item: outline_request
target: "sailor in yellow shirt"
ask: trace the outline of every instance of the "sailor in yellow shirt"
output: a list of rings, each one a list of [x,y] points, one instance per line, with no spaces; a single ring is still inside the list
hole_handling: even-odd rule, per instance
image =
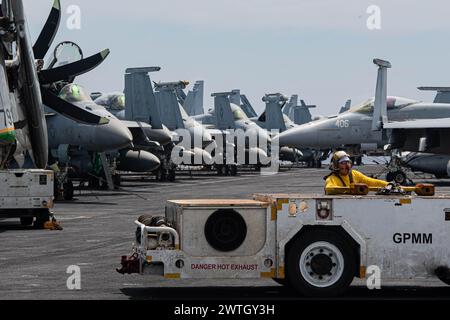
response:
[[[330,165],[330,170],[333,170],[329,175],[324,178],[326,179],[325,186],[325,193],[328,194],[327,190],[331,188],[342,187],[350,187],[356,184],[365,184],[369,187],[377,187],[382,188],[388,185],[389,183],[385,181],[372,178],[366,176],[360,172],[352,169],[352,163],[348,154],[344,151],[338,151],[333,154]]]

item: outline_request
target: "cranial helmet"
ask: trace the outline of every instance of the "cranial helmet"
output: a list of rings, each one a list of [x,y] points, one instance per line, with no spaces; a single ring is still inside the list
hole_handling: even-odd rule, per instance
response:
[[[352,162],[349,155],[344,151],[336,151],[333,155],[331,160],[330,167],[331,170],[338,170],[339,167],[338,166],[340,162],[344,162],[347,161],[351,163],[353,163]]]

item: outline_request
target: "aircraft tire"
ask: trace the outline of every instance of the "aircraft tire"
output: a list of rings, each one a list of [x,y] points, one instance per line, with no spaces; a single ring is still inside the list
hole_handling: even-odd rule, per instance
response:
[[[22,226],[29,226],[33,224],[34,217],[30,216],[25,216],[27,217],[20,217],[20,222]]]
[[[400,184],[401,185],[403,185],[407,183],[407,179],[406,175],[403,171],[399,170],[393,173],[393,181]]]
[[[49,209],[37,209],[37,215],[33,225],[35,229],[36,228],[39,229],[43,229],[45,222],[51,221],[50,220],[50,214]]]

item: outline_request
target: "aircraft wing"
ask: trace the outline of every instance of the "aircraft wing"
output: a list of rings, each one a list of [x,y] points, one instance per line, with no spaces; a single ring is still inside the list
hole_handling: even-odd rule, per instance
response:
[[[437,119],[422,119],[402,121],[384,123],[383,127],[385,129],[415,129],[438,128],[450,128],[450,118],[439,118]]]
[[[122,123],[130,129],[133,128],[153,128],[147,123],[143,122],[131,121],[121,120]]]
[[[228,132],[223,130],[215,129],[214,126],[209,127],[205,125],[203,126],[206,127],[207,131],[212,135],[219,135],[228,134]]]

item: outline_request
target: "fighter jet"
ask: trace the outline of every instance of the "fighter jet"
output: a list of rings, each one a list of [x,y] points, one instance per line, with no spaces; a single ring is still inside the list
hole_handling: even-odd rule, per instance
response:
[[[450,104],[434,103],[423,103],[416,100],[392,96],[387,97],[385,89],[381,91],[380,87],[386,80],[386,68],[390,67],[390,63],[378,59],[374,60],[380,68],[377,84],[376,95],[384,97],[384,102],[378,102],[385,106],[383,112],[373,106],[377,102],[376,98],[371,98],[360,104],[350,108],[350,110],[338,115],[331,116],[326,119],[311,122],[279,134],[280,144],[299,148],[310,147],[318,149],[327,149],[346,148],[353,156],[369,151],[384,150],[384,146],[389,144],[391,148],[397,148],[404,147],[403,150],[414,151],[423,151],[439,153],[435,145],[439,145],[442,151],[450,152],[450,147],[437,143],[445,137],[430,128],[439,128],[450,121],[439,119],[443,117],[450,118]],[[395,123],[388,123],[381,120],[381,113],[386,118]],[[396,129],[389,138],[387,131],[381,129]],[[426,148],[418,148],[422,140],[422,145]],[[409,119],[423,119],[419,120],[405,121]],[[408,135],[403,133],[408,129]],[[416,127],[416,131],[410,130]],[[426,140],[429,144],[424,144]]]
[[[86,92],[82,86],[73,83],[67,85],[60,91],[59,95],[62,99],[80,107],[88,110],[102,117],[109,119],[108,125],[99,127],[95,127],[78,123],[61,116],[54,116],[50,117],[48,122],[49,126],[50,148],[53,150],[61,149],[62,146],[69,146],[76,149],[72,154],[72,163],[77,159],[73,157],[73,153],[80,155],[81,150],[90,153],[98,153],[107,152],[115,159],[118,164],[117,169],[121,171],[144,172],[152,171],[158,168],[160,164],[159,159],[151,153],[142,149],[159,146],[158,143],[150,141],[146,135],[146,133],[151,131],[151,126],[144,124],[139,124],[129,121],[122,121],[118,119],[102,106],[97,105]],[[115,151],[119,152],[115,156]],[[77,174],[82,175],[81,171]]]
[[[193,118],[209,128],[214,128],[223,132],[238,132],[239,130],[245,134],[245,150],[246,155],[245,160],[245,164],[250,164],[250,159],[258,159],[257,163],[252,164],[256,169],[260,168],[268,157],[268,153],[265,149],[270,147],[271,138],[267,131],[249,119],[240,107],[240,94],[238,90],[234,90],[229,92],[212,93],[211,96],[214,97],[214,108],[207,113],[202,115],[194,116]],[[235,148],[239,147],[236,138],[234,142]],[[235,150],[236,155],[241,150]],[[250,141],[256,142],[254,146]]]
[[[251,118],[252,122],[253,121],[261,127],[267,130],[276,130],[279,132],[283,132],[298,126],[282,111],[289,104],[289,108],[295,108],[297,103],[297,96],[295,95],[290,98],[289,102],[285,96],[279,93],[267,94],[262,99],[266,104],[265,110],[259,117]],[[305,148],[306,149],[300,150],[294,148],[283,146],[281,146],[279,155],[281,161],[302,162],[306,162],[309,167],[321,167],[321,162],[326,155],[324,153]]]
[[[149,73],[159,71],[161,67],[144,67],[142,68],[128,68],[125,73],[125,110],[116,113],[119,119],[149,124],[153,130],[159,131],[162,136],[170,135],[173,141],[179,139],[178,129],[185,129],[189,134],[191,138],[191,146],[196,142],[200,141],[203,146],[208,145],[214,142],[210,133],[199,123],[188,116],[179,101],[180,94],[178,90],[186,88],[187,82],[182,81],[166,83],[154,83],[155,89],[153,88]],[[211,155],[201,147],[185,148],[171,142],[164,145],[164,157],[161,162],[160,180],[174,180],[176,164],[172,160],[173,153],[179,155],[183,160],[182,164],[190,165],[193,164],[202,164],[205,159],[209,163],[213,161]],[[198,160],[199,158],[201,163],[193,163]]]

